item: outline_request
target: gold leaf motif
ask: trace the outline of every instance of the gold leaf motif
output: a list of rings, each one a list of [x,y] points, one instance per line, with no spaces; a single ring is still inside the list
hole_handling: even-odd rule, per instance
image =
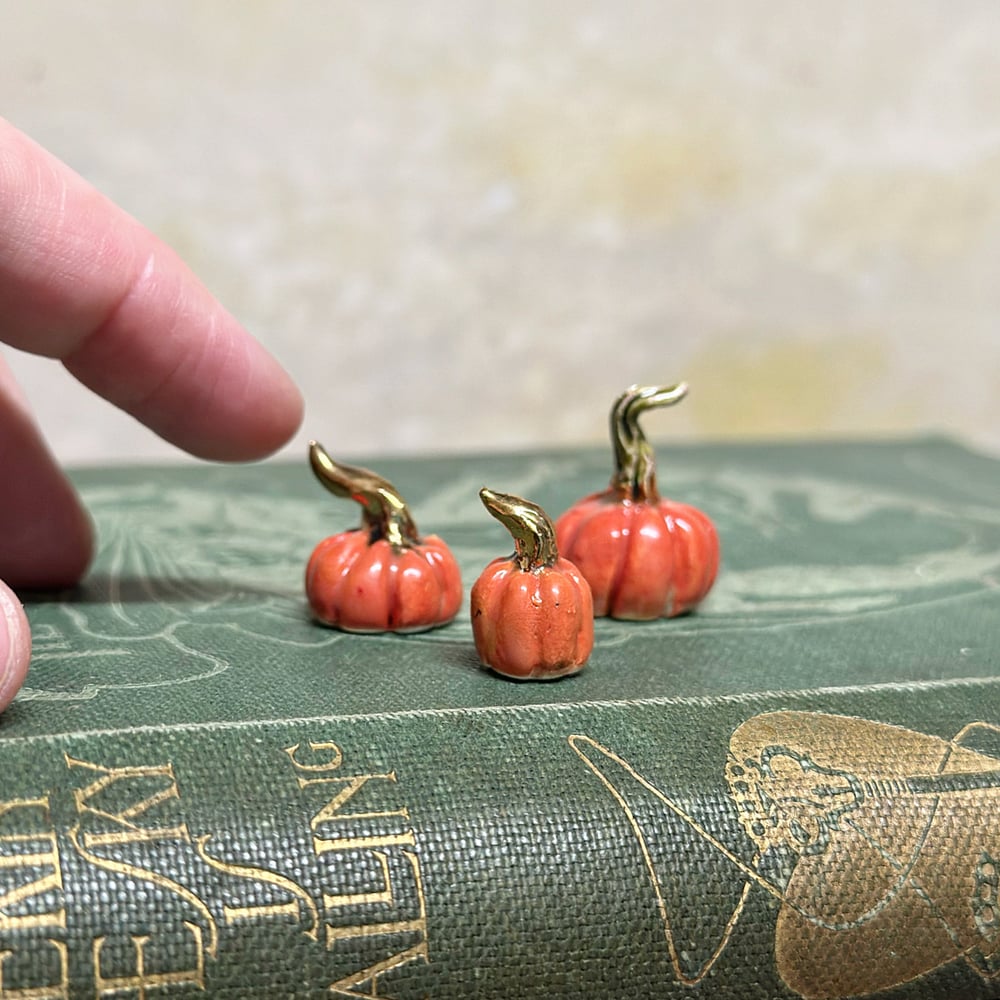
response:
[[[753,850],[727,845],[684,806],[639,773],[626,759],[587,736],[571,735],[569,745],[605,786],[625,814],[637,840],[656,896],[674,974],[690,986],[701,982],[721,958],[752,889],[761,888],[781,902],[775,929],[775,962],[785,986],[809,1000],[826,1000],[875,994],[910,981],[955,961],[964,961],[982,978],[1000,977],[1000,793],[1000,758],[964,745],[975,732],[1000,732],[999,726],[975,721],[949,740],[878,722],[820,713],[785,711],[754,716],[733,732],[724,771],[728,794]],[[653,848],[664,807],[736,874],[739,895],[716,948],[696,970],[685,965]]]

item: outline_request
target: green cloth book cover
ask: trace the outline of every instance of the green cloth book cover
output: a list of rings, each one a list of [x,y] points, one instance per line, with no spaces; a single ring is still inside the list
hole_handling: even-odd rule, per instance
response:
[[[0,998],[102,997],[667,998],[754,1000],[867,997],[889,1000],[1000,997],[1000,464],[940,438],[876,443],[801,443],[661,448],[661,491],[708,512],[720,531],[723,564],[713,593],[693,615],[639,624],[598,619],[592,658],[581,674],[550,683],[507,682],[478,665],[468,614],[468,589],[489,559],[511,552],[511,537],[483,511],[477,491],[485,485],[533,499],[554,515],[608,482],[608,454],[597,451],[367,462],[402,491],[422,532],[444,536],[459,559],[467,592],[458,619],[448,627],[409,636],[356,636],[318,627],[308,616],[301,582],[306,561],[319,539],[358,524],[357,507],[326,495],[302,465],[83,470],[74,477],[97,522],[102,550],[85,584],[73,592],[33,597],[27,605],[36,647],[26,686],[0,720]]]

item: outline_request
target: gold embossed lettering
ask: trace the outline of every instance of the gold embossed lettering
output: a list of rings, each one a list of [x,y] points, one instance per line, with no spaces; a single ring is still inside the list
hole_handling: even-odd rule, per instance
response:
[[[218,929],[214,917],[207,906],[195,892],[175,880],[155,871],[139,866],[94,854],[82,845],[77,826],[66,832],[68,837],[79,855],[85,860],[107,871],[128,877],[144,880],[172,893],[187,903],[201,915],[209,929],[209,937],[206,950],[212,957],[216,955],[218,940]],[[199,928],[199,942],[201,939],[201,932]]]
[[[373,998],[382,996],[383,979],[394,970],[415,960],[429,961],[428,935],[425,895],[414,830],[410,826],[410,815],[407,808],[384,809],[364,801],[373,788],[398,781],[395,772],[357,774],[347,776],[333,775],[343,764],[343,753],[335,743],[308,743],[309,751],[320,758],[313,762],[301,759],[299,744],[285,749],[297,772],[296,779],[301,791],[320,790],[325,798],[309,819],[315,857],[326,860],[331,878],[354,856],[353,862],[367,862],[374,868],[369,886],[342,886],[343,891],[324,891],[322,899],[327,949],[353,955],[355,970],[331,982],[327,992],[336,996]],[[339,914],[341,920],[352,919],[353,923],[337,926],[333,919]],[[366,919],[360,919],[350,910],[360,908],[366,911]],[[353,947],[337,948],[345,942],[354,942]],[[418,906],[413,916],[413,895]],[[359,960],[358,949],[367,954]]]
[[[196,923],[184,921],[184,926],[192,937],[195,962],[192,968],[155,971],[147,967],[147,945],[151,939],[150,935],[130,935],[135,955],[135,969],[133,973],[106,976],[103,971],[102,956],[106,936],[97,937],[92,944],[92,953],[95,982],[95,995],[99,998],[105,996],[113,996],[123,992],[132,992],[140,1000],[146,1000],[149,990],[180,984],[188,984],[204,991],[204,953],[201,929]]]
[[[379,977],[414,960],[421,959],[429,962],[426,939],[414,946],[371,965],[330,984],[328,990],[331,994],[347,997],[377,998],[385,995],[378,992],[379,985],[378,981]],[[360,987],[369,982],[371,987],[359,993],[354,987]]]
[[[69,995],[68,947],[64,942],[47,938],[45,943],[55,949],[59,972],[59,980],[55,983],[45,985],[10,987],[5,981],[4,971],[8,958],[16,954],[11,950],[0,951],[0,1000],[66,1000]],[[32,943],[32,965],[37,968],[39,964],[38,952],[39,944]]]
[[[196,892],[172,878],[155,870],[97,853],[96,849],[168,841],[192,842],[186,823],[182,822],[169,825],[140,825],[140,820],[149,819],[146,814],[167,802],[179,802],[180,796],[171,764],[128,767],[109,767],[77,759],[65,754],[66,767],[88,771],[98,776],[86,786],[74,790],[74,799],[81,822],[67,831],[68,839],[81,858],[111,873],[147,881],[173,894],[198,912],[208,930],[207,954],[215,957],[218,941],[218,928],[212,913]],[[109,830],[82,830],[82,822],[94,822],[111,826]],[[124,798],[130,804],[121,806]]]
[[[29,825],[32,819],[42,827],[35,832],[0,834],[0,879],[16,881],[20,875],[25,878],[0,893],[0,931],[20,931],[30,928],[55,926],[63,929],[66,925],[65,909],[61,905],[41,912],[25,912],[15,913],[10,910],[47,893],[56,893],[61,904],[63,886],[61,868],[55,832],[49,826],[49,804],[47,796],[42,798],[11,800],[0,803],[0,822],[7,816],[17,817],[19,824]]]
[[[340,941],[403,934],[419,934],[419,941],[411,946],[331,984],[329,992],[346,996],[378,997],[378,978],[411,961],[418,959],[429,962],[425,896],[419,859],[415,853],[404,850],[403,855],[410,865],[418,901],[418,915],[414,918],[338,927],[328,926],[326,942],[329,949]],[[366,983],[370,983],[370,991],[357,993],[354,988]],[[387,881],[390,902],[394,903],[391,886],[391,881]]]
[[[397,810],[344,813],[340,811],[368,782],[377,780],[395,782],[397,777],[393,771],[382,774],[368,774],[349,777],[298,778],[300,789],[327,784],[340,784],[345,786],[342,790],[325,804],[311,819],[310,825],[313,830],[322,823],[333,821],[350,821],[362,819],[377,819],[394,817],[409,820],[409,813],[405,808]]]
[[[391,847],[415,847],[415,836],[412,830],[407,830],[397,834],[346,837],[338,838],[313,838],[314,850],[318,856],[331,851],[366,850],[375,850]]]
[[[108,831],[83,833],[82,842],[87,849],[104,846],[163,840],[191,840],[185,823],[172,826],[143,826],[137,821],[146,817],[147,813],[168,801],[180,798],[171,764],[131,767],[108,767],[77,759],[65,754],[67,767],[88,770],[98,775],[88,786],[73,790],[78,814],[105,821],[114,827]],[[123,790],[132,792],[136,797],[125,807],[111,804],[101,805],[104,794],[113,791],[121,795]],[[151,784],[154,790],[148,791]]]
[[[385,851],[372,851],[372,856],[380,866],[382,879],[381,888],[361,893],[323,893],[323,900],[324,906],[327,910],[352,905],[393,904],[393,896],[388,855]]]
[[[305,772],[325,772],[339,769],[343,759],[342,751],[334,742],[311,742],[307,745],[312,753],[329,752],[329,759],[313,763],[306,763],[299,760],[297,755],[300,749],[300,744],[296,744],[290,747],[284,748],[284,752],[288,755],[296,769]]]
[[[327,944],[329,948],[336,941],[341,940],[376,936],[388,934],[418,931],[426,938],[426,904],[420,862],[418,856],[409,850],[401,852],[410,865],[418,903],[418,914],[416,918],[343,927],[327,926]],[[386,882],[389,894],[388,903],[396,902],[392,893],[391,879]]]
[[[223,905],[223,910],[227,925],[238,921],[280,916],[287,916],[299,920],[300,908],[306,912],[309,921],[302,933],[316,941],[319,921],[318,909],[312,898],[304,889],[291,879],[278,873],[260,867],[223,861],[208,854],[206,846],[212,835],[204,835],[196,839],[196,849],[201,859],[218,871],[252,882],[263,883],[287,892],[292,898],[285,902],[271,903],[259,903],[240,906]]]

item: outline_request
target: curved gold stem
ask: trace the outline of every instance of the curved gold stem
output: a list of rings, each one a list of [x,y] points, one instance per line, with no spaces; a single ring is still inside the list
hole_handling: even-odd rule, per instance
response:
[[[515,560],[520,570],[526,572],[554,565],[558,557],[555,530],[552,522],[541,507],[515,495],[494,492],[484,487],[480,491],[480,497],[488,512],[504,525],[510,533],[515,542]]]
[[[639,416],[648,410],[672,405],[683,399],[689,390],[687,384],[682,382],[672,386],[662,387],[631,386],[617,399],[611,412],[610,427],[615,459],[615,471],[611,482],[611,486],[634,500],[658,499],[656,482],[654,452],[639,425]]]
[[[397,549],[411,547],[420,541],[415,523],[403,498],[391,483],[369,470],[335,462],[318,442],[312,441],[309,446],[309,459],[312,470],[323,486],[336,496],[351,499],[360,504],[363,510],[362,524],[371,534],[372,540],[383,538]]]

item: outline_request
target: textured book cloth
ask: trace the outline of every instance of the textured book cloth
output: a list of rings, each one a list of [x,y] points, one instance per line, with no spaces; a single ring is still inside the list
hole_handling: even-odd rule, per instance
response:
[[[478,502],[482,485],[532,498],[554,515],[608,482],[609,459],[604,451],[368,462],[405,494],[421,531],[445,537],[461,563],[467,598],[453,625],[411,636],[355,636],[310,622],[301,586],[305,561],[320,538],[357,525],[357,507],[326,495],[302,465],[94,469],[75,477],[99,527],[100,556],[83,587],[28,601],[36,649],[26,687],[0,719],[0,998],[83,997],[726,998],[741,1000],[869,996],[897,1000],[1000,997],[1000,463],[941,439],[873,443],[805,443],[661,448],[660,488],[712,516],[722,539],[723,567],[711,596],[693,615],[639,624],[599,619],[591,661],[580,674],[551,683],[506,682],[478,665],[468,615],[468,588],[490,559],[510,552],[510,538]]]

